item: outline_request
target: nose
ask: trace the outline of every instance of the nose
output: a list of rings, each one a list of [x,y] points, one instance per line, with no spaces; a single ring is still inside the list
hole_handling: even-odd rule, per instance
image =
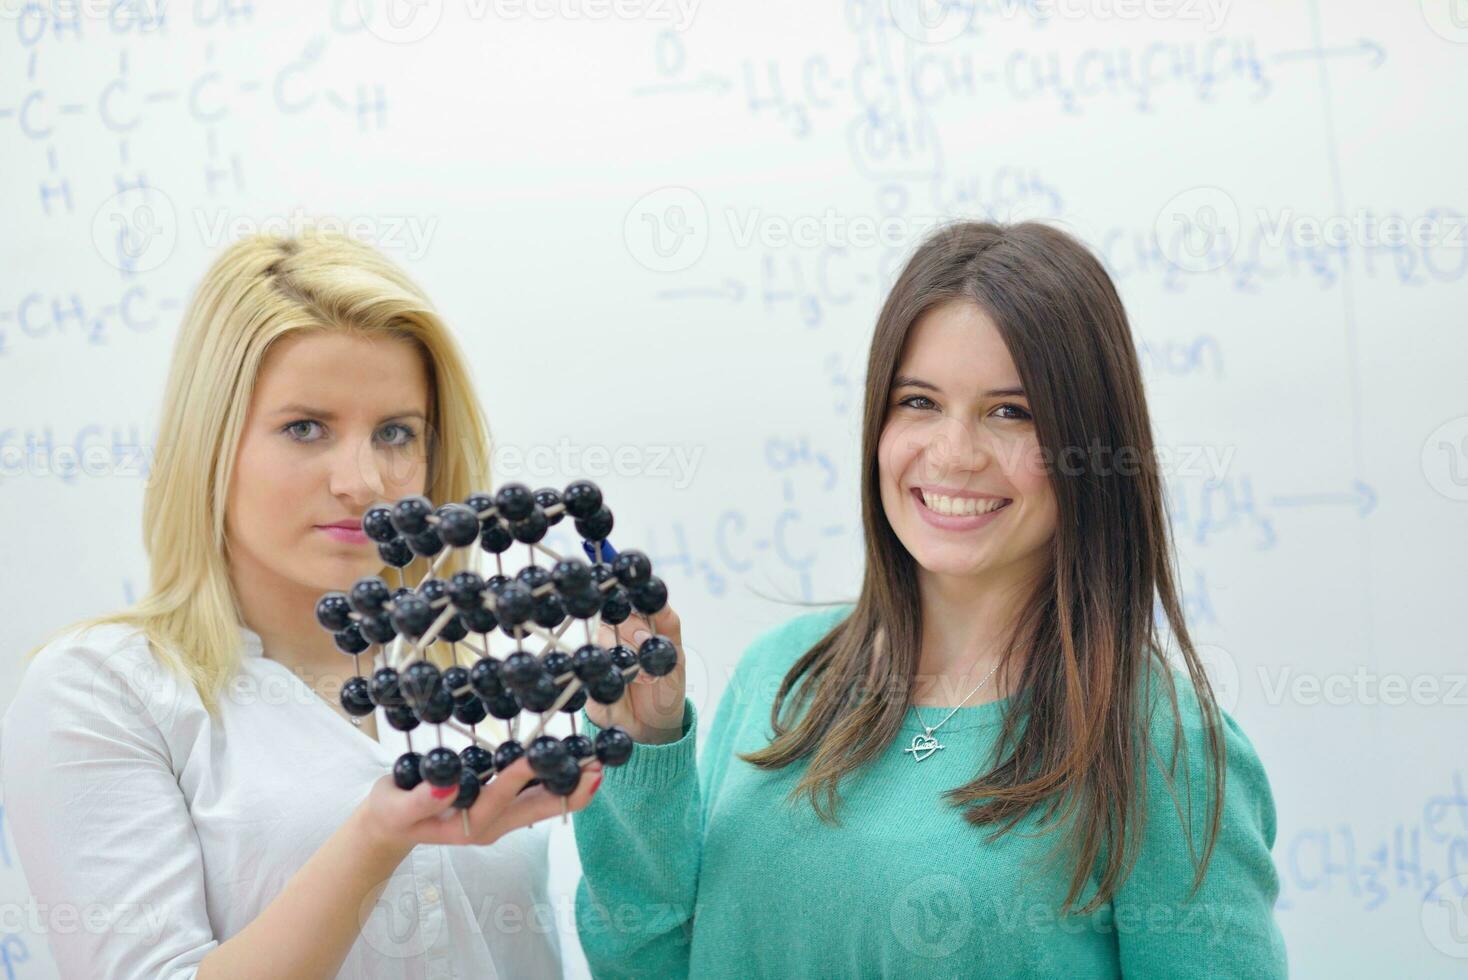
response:
[[[359,512],[372,503],[385,498],[385,483],[380,462],[369,437],[345,439],[336,447],[329,464],[329,488],[331,493]]]
[[[925,482],[942,485],[947,483],[950,477],[961,483],[963,475],[983,470],[993,456],[983,426],[973,428],[957,418],[949,417],[943,420],[932,433],[923,455],[924,470],[923,477]]]

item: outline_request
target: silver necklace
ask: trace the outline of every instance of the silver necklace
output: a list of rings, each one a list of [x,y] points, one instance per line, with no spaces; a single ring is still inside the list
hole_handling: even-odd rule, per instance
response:
[[[998,662],[975,688],[936,725],[928,726],[923,720],[920,712],[915,704],[911,706],[919,722],[925,730],[925,735],[914,735],[910,747],[903,749],[904,753],[911,753],[915,762],[920,762],[946,746],[938,742],[933,733],[944,724],[975,694],[987,683],[999,666]]]

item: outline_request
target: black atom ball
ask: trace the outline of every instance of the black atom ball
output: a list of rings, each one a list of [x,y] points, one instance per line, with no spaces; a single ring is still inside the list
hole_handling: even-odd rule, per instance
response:
[[[372,540],[381,543],[387,543],[398,537],[399,533],[392,523],[390,507],[378,506],[369,509],[363,516],[361,523],[363,533]]]
[[[356,612],[365,616],[380,613],[391,596],[391,591],[384,580],[378,576],[370,576],[358,580],[352,587],[347,597],[351,608]]]
[[[596,615],[604,606],[602,593],[593,585],[580,591],[568,593],[562,596],[562,601],[567,614],[578,619],[586,619]]]
[[[397,532],[405,537],[421,533],[429,528],[427,519],[433,508],[431,503],[425,496],[415,495],[400,499],[392,508],[390,522]]]
[[[644,671],[653,677],[661,677],[671,672],[677,665],[677,649],[670,639],[661,635],[653,635],[643,642],[638,650],[638,659]]]
[[[339,650],[349,655],[356,655],[367,649],[371,644],[363,635],[357,624],[353,623],[343,630],[333,634],[335,644]]]
[[[354,717],[361,717],[372,713],[375,708],[371,695],[369,681],[363,676],[354,676],[346,681],[343,685],[340,692],[340,701],[346,711]]]
[[[566,619],[566,610],[563,602],[559,596],[554,593],[549,593],[541,596],[536,600],[532,616],[535,623],[545,629],[553,629],[558,626]]]
[[[391,643],[397,636],[397,631],[393,624],[391,617],[387,612],[381,612],[364,618],[358,623],[358,627],[364,637],[370,642],[376,644],[384,644]]]
[[[469,809],[477,799],[481,790],[481,782],[478,774],[470,769],[463,769],[460,774],[459,791],[451,807],[462,809]]]
[[[561,503],[561,497],[559,492],[553,488],[546,487],[535,491],[534,498],[536,504],[546,511]],[[559,511],[553,516],[547,515],[550,526],[554,526],[564,519],[565,511]]]
[[[392,567],[401,568],[405,567],[413,561],[415,556],[405,539],[398,537],[388,542],[378,544],[379,555],[384,563]]]
[[[585,687],[581,687],[567,700],[560,710],[568,714],[574,714],[582,709],[585,705],[588,698],[588,693]]]
[[[393,778],[396,785],[402,790],[410,790],[416,787],[422,780],[421,767],[422,757],[418,752],[409,751],[399,756],[395,761],[393,768]]]
[[[510,527],[511,534],[516,540],[527,544],[531,544],[541,541],[546,535],[549,525],[548,520],[543,510],[537,506],[526,518],[511,522]]]
[[[548,674],[542,672],[531,685],[522,690],[518,690],[516,694],[525,709],[535,712],[549,711],[561,694],[561,688],[555,684]]]
[[[480,544],[485,551],[495,554],[501,554],[508,550],[514,543],[514,539],[507,525],[496,517],[485,520],[480,536]]]
[[[500,675],[501,663],[491,656],[483,656],[469,668],[469,680],[475,691],[483,698],[487,699],[497,696],[506,689]]]
[[[352,625],[352,606],[346,599],[346,593],[326,593],[316,601],[316,621],[321,625],[321,629],[330,629],[333,633]]]
[[[436,530],[443,542],[452,547],[463,547],[473,544],[479,536],[481,528],[479,519],[473,511],[462,504],[448,503],[440,507],[437,512],[439,520]]]
[[[442,678],[441,673],[435,664],[427,660],[417,660],[407,666],[403,672],[400,682],[402,691],[406,698],[413,703],[422,703],[440,687]]]
[[[580,782],[582,770],[575,760],[568,756],[560,766],[553,772],[543,777],[546,789],[554,795],[569,796],[575,791]]]
[[[515,580],[534,592],[552,584],[550,571],[543,566],[532,564],[523,567],[516,573]]]
[[[347,628],[352,623],[351,608],[347,596],[341,592],[331,592],[322,596],[316,605],[315,614],[319,624],[328,631],[337,632]]]
[[[461,609],[477,608],[481,605],[483,593],[486,587],[483,577],[473,570],[463,570],[454,574],[447,584],[447,594],[454,605]]]
[[[445,669],[442,673],[442,684],[454,698],[456,702],[461,702],[474,696],[474,692],[470,684],[468,668],[456,664]]]
[[[447,620],[439,631],[438,638],[443,641],[453,643],[463,640],[468,634],[469,630],[461,615],[456,613]]]
[[[541,663],[544,669],[559,683],[560,676],[572,670],[571,656],[560,650],[553,650],[548,652],[541,657]]]
[[[502,627],[509,635],[513,635],[513,627],[521,625],[529,619],[534,609],[534,598],[528,588],[519,583],[509,583],[501,590],[495,601],[495,613],[500,621]]]
[[[618,625],[630,618],[633,610],[631,597],[626,589],[618,585],[606,593],[600,604],[600,612],[602,620],[612,625]]]
[[[452,716],[455,706],[454,697],[441,685],[427,700],[417,705],[417,712],[422,721],[429,724],[440,724]]]
[[[526,757],[534,771],[543,778],[557,769],[570,756],[560,739],[549,735],[540,735],[526,747]]]
[[[652,575],[644,582],[631,589],[630,593],[633,606],[640,612],[649,615],[655,614],[663,609],[667,605],[668,595],[666,586],[658,576]]]
[[[496,507],[501,515],[507,520],[513,522],[526,518],[536,506],[533,494],[523,483],[508,483],[501,487],[495,494]]]
[[[586,684],[586,690],[589,698],[600,704],[612,704],[618,701],[625,692],[626,681],[620,672],[613,669],[603,676],[597,677]]]
[[[414,554],[424,557],[433,557],[443,550],[444,542],[435,530],[430,529],[418,534],[404,536],[405,541]]]
[[[500,673],[505,685],[516,690],[530,686],[544,670],[539,660],[532,654],[526,651],[520,650],[509,654],[501,664]]]
[[[558,591],[564,594],[585,590],[593,584],[590,567],[585,561],[576,558],[558,560],[552,567],[549,574]]]
[[[476,516],[482,520],[489,516],[487,512],[494,507],[494,500],[492,495],[482,492],[475,492],[470,494],[465,498],[464,503]]]
[[[471,695],[467,700],[456,702],[453,711],[453,717],[461,724],[468,726],[474,726],[483,721],[488,715],[487,705],[479,697]]]
[[[497,618],[491,610],[482,605],[461,611],[459,616],[471,633],[487,634],[495,630],[499,623]]]
[[[417,593],[432,603],[436,603],[447,596],[447,585],[442,579],[435,577],[430,577],[422,580],[417,589]]]
[[[462,750],[460,754],[461,760],[466,768],[481,775],[494,772],[494,765],[493,754],[478,744],[471,744]]]
[[[593,741],[584,734],[577,733],[565,737],[562,741],[567,750],[573,758],[580,759],[591,757],[596,753]]]
[[[410,639],[418,639],[427,631],[436,617],[428,599],[420,595],[413,594],[394,600],[394,607],[391,614],[392,623],[401,634]]]
[[[454,750],[438,745],[422,755],[420,770],[424,780],[437,787],[452,786],[458,782],[463,766],[459,756]]]
[[[585,644],[578,648],[571,657],[572,668],[583,683],[588,683],[607,674],[612,668],[610,657],[606,649],[594,644]]]
[[[494,760],[496,772],[502,772],[526,753],[523,747],[518,741],[510,739],[501,743],[494,752]]]
[[[371,694],[374,702],[380,706],[387,707],[405,704],[405,700],[400,689],[400,679],[398,671],[391,667],[384,666],[380,668],[373,674],[370,687]]]
[[[587,541],[603,541],[607,539],[614,527],[614,520],[612,512],[604,507],[587,518],[575,520],[576,531]]]
[[[637,652],[627,645],[619,643],[608,649],[612,664],[620,670],[626,670],[635,664],[639,663]]]
[[[602,507],[603,498],[600,489],[589,480],[577,480],[567,486],[563,495],[563,500],[567,511],[573,518],[582,519],[589,517]]]
[[[612,570],[623,586],[631,587],[647,580],[652,573],[651,561],[643,552],[633,549],[629,549],[618,554],[611,563]]]
[[[484,700],[488,711],[493,717],[502,720],[508,720],[517,716],[522,711],[522,706],[514,694],[508,690]]]
[[[392,705],[384,708],[384,714],[390,726],[396,730],[408,733],[420,725],[420,721],[410,706],[405,703],[398,705]]]
[[[625,764],[631,756],[634,744],[630,735],[621,726],[611,726],[598,733],[595,740],[595,755],[605,766],[616,767]]]

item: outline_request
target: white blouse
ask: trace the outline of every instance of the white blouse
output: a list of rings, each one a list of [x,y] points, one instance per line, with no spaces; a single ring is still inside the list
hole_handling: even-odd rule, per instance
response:
[[[0,728],[0,768],[6,811],[25,876],[39,906],[50,911],[49,944],[63,978],[192,978],[205,954],[254,920],[407,748],[407,740],[376,711],[380,743],[348,722],[286,666],[263,655],[260,636],[242,627],[243,664],[212,719],[191,684],[179,681],[154,659],[140,632],[108,625],[55,639],[29,664]],[[547,891],[549,821],[512,832],[489,846],[418,845],[395,871],[344,961],[339,977],[403,980],[560,977],[560,944]],[[432,725],[413,732],[418,752],[438,743]],[[444,727],[443,744],[462,749],[468,739]]]

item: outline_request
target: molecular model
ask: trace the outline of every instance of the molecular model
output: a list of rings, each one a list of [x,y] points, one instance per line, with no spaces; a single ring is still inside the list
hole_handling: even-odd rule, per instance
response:
[[[669,638],[654,633],[635,650],[622,643],[618,627],[636,612],[649,619],[667,605],[667,589],[644,553],[630,549],[616,554],[607,540],[614,521],[595,483],[579,479],[560,492],[508,483],[492,495],[475,492],[462,503],[433,504],[421,495],[369,509],[360,522],[386,564],[397,568],[400,586],[393,590],[379,575],[359,579],[348,592],[327,592],[315,606],[318,622],[359,666],[341,688],[340,701],[354,722],[381,707],[390,726],[407,734],[422,724],[437,725],[438,745],[420,754],[410,748],[393,764],[394,783],[408,791],[424,780],[437,787],[459,786],[453,806],[466,811],[492,776],[526,755],[538,783],[564,799],[576,790],[583,768],[594,758],[611,767],[626,764],[634,748],[630,735],[617,725],[604,728],[594,740],[575,732],[575,714],[590,699],[607,706],[618,701],[639,670],[660,678],[677,667],[678,650]],[[497,574],[486,577],[470,569],[444,579],[435,576],[453,549],[478,547],[495,556]],[[590,561],[557,555],[539,542],[569,513]],[[489,715],[506,722],[510,736],[496,746],[473,729]],[[504,574],[505,554],[518,542],[528,546],[530,561],[511,578]],[[422,653],[435,640],[450,642],[455,664],[442,670]],[[357,656],[376,643],[384,648],[385,665],[364,678]],[[432,561],[415,589],[403,583],[403,569],[418,556]],[[557,711],[571,715],[572,734],[562,739],[544,732]],[[611,625],[617,642],[610,649],[593,643],[592,619]],[[470,744],[459,753],[441,744],[444,724],[470,738]],[[497,630],[514,640],[514,649],[501,659],[491,653],[489,636]],[[586,643],[573,649],[561,640],[577,619],[584,623]],[[539,714],[528,736],[517,738],[521,713]],[[479,654],[471,665],[458,665],[458,644]],[[525,648],[527,639],[540,644],[539,653]],[[549,568],[535,562],[539,553],[552,563]]]

